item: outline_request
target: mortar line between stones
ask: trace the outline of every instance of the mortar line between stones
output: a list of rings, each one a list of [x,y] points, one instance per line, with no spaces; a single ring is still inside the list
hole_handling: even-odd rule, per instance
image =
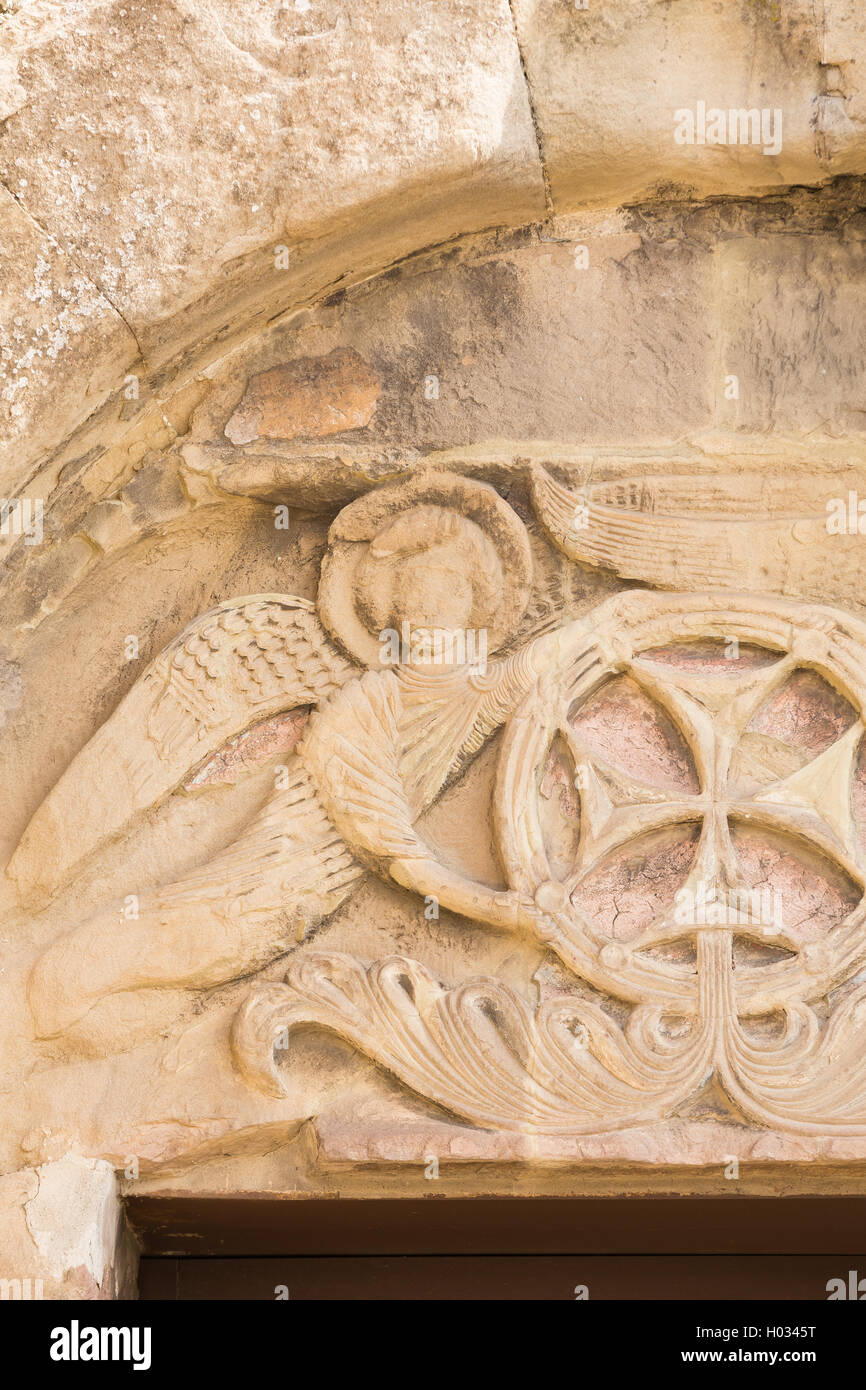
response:
[[[533,95],[532,88],[520,39],[514,0],[507,0],[511,18],[519,61],[525,84],[530,115],[533,127],[543,182],[546,211],[551,216],[555,215],[550,179],[544,152],[542,133]]]

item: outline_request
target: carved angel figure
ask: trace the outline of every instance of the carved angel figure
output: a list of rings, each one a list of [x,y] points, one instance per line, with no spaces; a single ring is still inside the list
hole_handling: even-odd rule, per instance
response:
[[[143,992],[204,990],[255,971],[289,949],[303,932],[335,911],[374,860],[380,862],[412,842],[411,820],[430,804],[499,722],[514,696],[522,656],[493,662],[484,678],[445,666],[391,670],[381,664],[377,629],[438,622],[484,627],[492,653],[512,635],[530,596],[531,562],[524,526],[491,487],[442,473],[379,489],[343,509],[332,527],[318,604],[330,634],[308,601],[275,593],[230,600],[195,620],[151,663],[119,706],[78,755],[32,818],[8,867],[25,902],[45,903],[104,847],[168,797],[194,786],[215,755],[246,731],[288,711],[313,712],[267,803],[229,848],[198,868],[140,898],[137,917],[119,929],[116,901],[54,942],[38,960],[28,990],[41,1037],[70,1034],[96,1052],[126,1045],[130,1024],[143,1016]],[[331,780],[329,750],[348,737],[361,753],[369,720],[392,741],[359,770],[357,785]],[[332,810],[345,798],[358,797],[372,827],[350,846],[334,824]],[[331,711],[317,734],[318,715]]]

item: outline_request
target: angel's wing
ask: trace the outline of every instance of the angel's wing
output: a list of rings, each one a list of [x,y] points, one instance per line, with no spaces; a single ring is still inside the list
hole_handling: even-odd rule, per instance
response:
[[[296,597],[268,594],[228,601],[195,620],[148,667],[111,716],[82,749],[33,816],[8,867],[24,897],[49,898],[96,849],[121,833],[136,814],[156,805],[186,781],[223,744],[260,720],[294,707],[318,705],[358,673],[339,653],[323,630],[310,603]]]
[[[138,916],[118,929],[119,905],[114,902],[55,942],[39,958],[29,982],[29,997],[39,1037],[54,1037],[72,1028],[93,1055],[129,1044],[148,1017],[165,1022],[189,1002],[188,991],[210,988],[262,967],[304,938],[304,933],[335,911],[356,885],[364,872],[327,818],[312,780],[301,763],[295,760],[285,782],[232,844],[205,865],[141,898]]]
[[[636,496],[599,496],[600,489],[573,491],[557,482],[549,473],[539,467],[532,474],[532,497],[537,516],[553,541],[570,559],[612,570],[622,577],[639,579],[664,587],[737,587],[737,555],[732,553],[730,530],[720,526],[717,519],[676,514],[660,518],[645,484]]]
[[[608,480],[574,491],[556,481],[545,469],[537,467],[532,474],[532,497],[537,516],[550,538],[569,559],[610,570],[623,578],[640,580],[656,587],[687,590],[722,589],[775,593],[847,603],[859,600],[862,588],[862,559],[856,525],[853,534],[833,534],[828,528],[828,499],[834,492],[844,499],[850,489],[863,491],[863,473],[847,468],[832,479],[825,473],[810,476],[799,468],[788,475],[755,473],[656,476]]]

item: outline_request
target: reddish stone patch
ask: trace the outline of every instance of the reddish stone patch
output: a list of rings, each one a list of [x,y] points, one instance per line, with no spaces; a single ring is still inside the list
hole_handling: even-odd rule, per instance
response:
[[[852,789],[852,813],[858,838],[862,847],[866,852],[866,736],[860,742]]]
[[[666,790],[683,793],[697,793],[699,786],[691,755],[681,734],[669,716],[630,677],[618,676],[612,678],[591,696],[572,719],[573,726],[592,753],[635,779]]]
[[[556,742],[550,751],[541,782],[540,791],[543,798],[548,799],[558,790],[559,796],[559,804],[562,814],[569,819],[577,819],[579,814],[579,797],[574,784],[574,771],[571,766],[566,750]]]
[[[572,901],[576,908],[614,941],[632,942],[656,922],[671,906],[693,863],[699,834],[698,827],[678,829],[673,836],[669,833],[656,834],[634,841],[628,848],[594,870],[586,877],[572,895]]]
[[[574,871],[579,843],[580,799],[574,784],[574,769],[566,748],[560,740],[555,740],[547,759],[540,786],[540,815],[542,835],[552,871],[557,878],[566,878]]]
[[[773,840],[758,828],[731,826],[731,833],[744,883],[749,889],[779,892],[782,919],[787,933],[795,940],[804,943],[820,938],[837,925],[858,905],[861,895],[856,885],[836,866],[803,848],[795,850]]]
[[[184,789],[233,781],[239,776],[255,769],[271,758],[292,752],[298,741],[308,716],[307,710],[295,710],[291,712],[271,717],[255,725],[224,746],[208,763],[184,784]]]
[[[758,669],[771,665],[779,659],[780,654],[761,647],[747,644],[739,644],[736,658],[726,655],[726,643],[712,638],[693,642],[648,649],[640,654],[642,659],[692,672],[705,672],[715,674],[736,675],[747,669]]]
[[[750,731],[767,735],[816,756],[833,744],[857,720],[856,712],[847,699],[833,688],[816,671],[798,670],[770,697],[753,718],[749,726]]]
[[[323,357],[301,357],[251,377],[242,400],[225,427],[225,434],[234,445],[242,445],[264,438],[288,440],[300,437],[318,438],[366,427],[375,411],[382,385],[375,371],[354,349],[340,348]]]

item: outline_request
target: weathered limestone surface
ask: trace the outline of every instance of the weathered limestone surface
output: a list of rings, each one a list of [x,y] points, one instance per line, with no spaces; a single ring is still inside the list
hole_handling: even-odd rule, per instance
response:
[[[336,282],[366,274],[422,246],[492,224],[523,222],[544,213],[543,185],[529,105],[507,0],[449,0],[435,5],[377,0],[355,9],[333,0],[308,6],[268,0],[242,6],[223,0],[191,5],[178,0],[76,0],[63,7],[38,1],[0,19],[18,69],[7,74],[0,152],[0,179],[25,210],[108,299],[136,336],[144,358],[141,371],[214,333],[230,332],[256,312],[266,319]],[[22,460],[37,461],[23,429],[9,436],[11,475],[18,486],[27,475]],[[198,304],[194,321],[184,311]]]
[[[0,190],[0,436],[4,447],[0,486],[8,496],[27,480],[26,458],[34,459],[55,445],[98,407],[139,355],[133,334],[97,286],[4,188]]]
[[[520,42],[529,75],[555,207],[565,210],[574,204],[624,202],[674,188],[695,197],[718,194],[762,194],[787,184],[814,184],[834,175],[862,171],[866,145],[862,22],[849,0],[832,0],[817,9],[810,0],[779,4],[771,0],[748,0],[741,4],[667,4],[660,0],[626,0],[616,5],[576,5],[567,0],[513,0]],[[756,108],[781,112],[782,145],[772,158],[764,153],[766,142],[744,145],[709,141],[682,146],[674,140],[676,110],[696,107],[697,102],[726,111]]]
[[[117,343],[113,380],[91,371],[87,390],[61,412],[56,409],[58,381],[73,378],[78,350],[65,344],[57,359],[38,355],[75,327],[74,302],[51,306],[44,294],[44,246],[15,252],[16,282],[5,292],[9,319],[32,323],[34,293],[47,322],[12,340],[4,388],[3,486],[20,489],[69,430],[97,412],[64,464],[82,456],[121,419],[142,418],[122,393],[128,369],[160,405],[224,344],[328,290],[362,279],[419,248],[490,225],[511,225],[588,206],[610,207],[655,195],[757,194],[864,172],[864,38],[853,0],[777,5],[766,0],[725,7],[703,0],[673,6],[646,0],[583,9],[562,0],[459,0],[431,5],[374,0],[348,11],[334,0],[309,6],[274,0],[246,6],[215,0],[203,4],[28,0],[3,11],[4,62],[0,75],[0,179],[76,279],[75,300],[96,301]],[[710,108],[782,111],[782,149],[769,158],[758,145],[677,145],[674,112],[701,100]]]
[[[129,1286],[112,1172],[132,1191],[426,1192],[433,1158],[446,1191],[727,1191],[734,1158],[744,1191],[862,1191],[866,1157],[863,972],[866,967],[866,603],[862,594],[866,211],[866,24],[846,0],[811,5],[463,0],[426,4],[36,0],[0,8],[1,415],[6,433],[0,610],[0,1239],[0,1277],[44,1279],[47,1296],[108,1297]],[[781,148],[676,142],[675,114],[697,106],[782,111]]]

